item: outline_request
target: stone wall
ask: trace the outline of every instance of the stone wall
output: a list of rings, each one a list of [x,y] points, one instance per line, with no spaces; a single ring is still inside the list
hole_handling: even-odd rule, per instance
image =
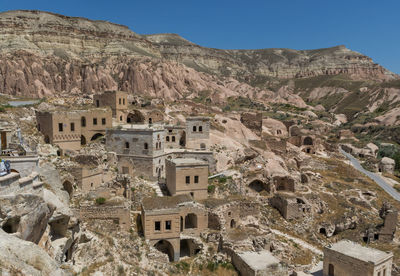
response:
[[[38,163],[39,159],[38,156],[7,156],[2,158],[3,160],[10,161],[11,166],[11,170],[12,169],[18,172],[21,176],[21,177],[25,177],[29,175],[33,172],[37,172],[38,168]]]
[[[186,119],[186,148],[191,149],[204,150],[208,150],[209,146],[210,119],[207,117],[190,117]]]
[[[79,217],[82,220],[96,219],[107,220],[118,220],[121,229],[125,231],[129,231],[131,225],[130,210],[129,206],[125,205],[120,205],[118,206],[80,206],[80,208],[74,210],[75,216]]]
[[[376,271],[383,271],[385,268],[387,273],[391,274],[392,266],[392,259],[386,261],[386,262],[376,265],[371,262],[365,262],[343,254],[339,252],[332,250],[328,248],[324,248],[323,272],[323,276],[330,276],[329,271],[329,265],[333,266],[334,271],[334,275],[347,276],[361,275],[366,276],[377,276]]]

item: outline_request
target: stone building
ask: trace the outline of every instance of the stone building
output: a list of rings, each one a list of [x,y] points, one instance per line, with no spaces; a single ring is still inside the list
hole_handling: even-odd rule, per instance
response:
[[[122,127],[107,130],[106,137],[106,147],[108,151],[116,153],[118,158],[118,170],[125,174],[133,174],[134,170],[137,173],[151,177],[165,177],[164,136],[165,132],[163,126],[154,125],[150,126],[146,125],[123,125]]]
[[[111,110],[107,108],[97,108],[96,109],[69,111],[39,112],[36,113],[37,125],[38,130],[44,135],[44,139],[46,143],[50,143],[59,146],[62,152],[69,150],[74,151],[80,149],[81,145],[85,145],[88,141],[92,141],[104,135],[106,128],[112,127]]]
[[[118,122],[126,122],[127,118],[128,99],[127,98],[128,94],[126,92],[120,91],[106,91],[105,93],[99,94],[94,95],[93,99],[95,107],[110,107],[112,111],[112,117],[117,119]]]
[[[202,150],[206,150],[209,148],[210,140],[209,142],[210,122],[210,118],[206,117],[202,117],[190,117],[186,118],[186,148],[191,149]]]
[[[102,169],[97,167],[93,168],[84,166],[79,167],[73,168],[71,172],[73,175],[79,188],[84,192],[89,192],[87,191],[93,190],[99,187],[103,182],[103,171]]]
[[[174,126],[166,125],[165,128],[165,148],[172,149],[181,148],[185,148],[186,144],[186,127],[182,126]]]
[[[156,109],[148,110],[144,110],[146,109],[140,110],[135,109],[133,110],[129,110],[127,114],[127,116],[126,123],[131,124],[149,124],[149,125],[157,123],[162,123],[164,120],[164,116],[162,112]]]
[[[281,192],[274,195],[269,201],[271,206],[277,209],[286,220],[300,218],[307,214],[311,213],[311,206],[305,198],[298,197],[294,194],[290,193],[283,193]]]
[[[392,269],[393,254],[384,252],[376,249],[365,247],[353,242],[346,240],[342,240],[329,247],[324,247],[323,276],[352,276],[356,275],[371,276],[390,276]]]
[[[378,166],[379,170],[379,172],[390,173],[388,174],[393,174],[395,169],[395,160],[392,159],[387,157],[383,157],[380,161]]]
[[[273,256],[270,251],[263,250],[258,252],[251,251],[241,252],[234,252],[232,255],[232,263],[242,276],[256,276],[260,275],[273,276],[288,276],[288,270],[280,264],[280,260]]]
[[[168,190],[171,195],[190,194],[193,199],[198,200],[204,199],[208,197],[208,193],[207,189],[208,185],[208,163],[204,161],[191,158],[181,158],[177,159],[166,160],[166,183]]]
[[[389,242],[393,241],[395,234],[397,226],[398,220],[398,210],[394,208],[394,207],[387,203],[384,203],[379,213],[380,217],[384,220],[384,224],[383,225],[379,231],[378,236],[378,240],[385,242]]]
[[[178,261],[185,251],[190,257],[200,249],[196,247],[195,240],[189,237],[198,237],[202,231],[207,228],[208,217],[206,212],[204,206],[198,203],[194,202],[190,196],[185,194],[171,197],[149,198],[145,198],[142,202],[141,222],[145,239],[149,241],[151,245],[160,251],[168,255],[170,261]]]

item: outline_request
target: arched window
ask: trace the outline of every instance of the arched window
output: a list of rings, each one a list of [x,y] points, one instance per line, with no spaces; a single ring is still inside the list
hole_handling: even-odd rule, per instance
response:
[[[81,127],[86,127],[86,118],[85,117],[81,117]]]
[[[196,132],[197,130],[196,126],[193,126],[193,132]]]
[[[123,116],[121,115],[120,117],[120,121],[122,121],[123,120]]]
[[[199,132],[202,132],[202,126],[199,126]]]
[[[168,136],[166,136],[166,141],[169,142],[170,141],[170,137]]]
[[[147,151],[148,147],[148,143],[144,143],[144,149],[146,149]]]
[[[172,136],[172,142],[175,142],[175,136]]]
[[[130,145],[129,146],[129,142],[125,142],[125,148],[128,149],[129,149]]]

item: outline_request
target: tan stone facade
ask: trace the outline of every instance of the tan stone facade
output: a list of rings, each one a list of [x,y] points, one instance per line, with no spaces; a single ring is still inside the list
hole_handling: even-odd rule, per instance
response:
[[[352,276],[356,275],[371,276],[391,276],[392,266],[393,254],[380,251],[376,249],[368,248],[347,240],[343,240],[324,249],[323,272],[323,276]]]
[[[303,198],[297,197],[293,194],[287,193],[276,193],[270,200],[270,205],[278,210],[284,218],[288,220],[293,219],[300,218],[307,214],[311,213],[311,205]]]
[[[73,168],[72,173],[76,180],[77,185],[78,185],[83,192],[87,192],[91,190],[93,190],[99,187],[103,182],[103,173],[102,169],[98,168],[77,167],[79,168]]]
[[[206,117],[187,117],[186,120],[186,148],[190,149],[203,150],[208,150],[210,142],[209,141],[210,122],[210,118]]]
[[[147,198],[142,201],[142,210],[141,219],[143,231],[145,239],[149,241],[151,245],[155,247],[162,252],[168,254],[170,261],[179,261],[182,246],[181,234],[186,236],[198,236],[207,227],[208,217],[203,205],[196,203],[189,195],[180,195],[172,197]]]
[[[199,200],[204,199],[208,197],[207,186],[208,188],[208,163],[200,160],[183,158],[181,159],[176,159],[166,160],[166,182],[168,190],[171,195],[190,194],[195,200]]]
[[[112,117],[117,119],[118,122],[126,122],[127,118],[127,114],[126,112],[128,105],[127,93],[122,91],[107,91],[101,94],[94,95],[93,100],[95,106],[98,107],[110,107],[112,110]]]
[[[110,128],[112,126],[111,115],[111,110],[101,108],[97,109],[68,111],[40,112],[36,112],[37,126],[38,130],[44,135],[45,142],[58,145],[63,152],[68,150],[75,151],[80,149],[81,145],[84,145],[88,142],[104,135],[106,128]]]

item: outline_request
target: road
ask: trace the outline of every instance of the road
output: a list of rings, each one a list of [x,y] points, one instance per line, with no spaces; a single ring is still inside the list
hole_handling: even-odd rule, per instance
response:
[[[356,158],[355,158],[350,154],[339,148],[339,150],[345,157],[349,159],[354,168],[367,176],[373,180],[391,196],[395,199],[395,200],[400,201],[400,193],[398,192],[382,178],[378,175],[374,173],[364,169]]]

